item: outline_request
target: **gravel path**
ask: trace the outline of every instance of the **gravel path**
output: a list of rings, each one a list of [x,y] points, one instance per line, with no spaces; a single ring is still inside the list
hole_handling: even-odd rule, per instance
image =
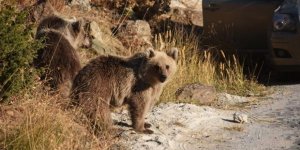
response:
[[[238,150],[242,149],[249,150],[280,150],[284,149],[295,150],[300,150],[300,85],[290,85],[286,86],[274,87],[278,89],[276,93],[267,98],[267,100],[263,101],[261,105],[253,107],[248,114],[251,119],[251,123],[246,125],[245,131],[240,133],[234,134],[233,132],[229,132],[227,136],[233,139],[229,140],[222,143],[215,144],[211,144],[210,149],[220,148],[223,149]]]
[[[249,119],[249,123],[241,124],[232,122],[232,116],[235,111],[223,110],[213,108],[205,106],[197,106],[189,104],[173,104],[171,103],[158,105],[149,115],[147,120],[152,124],[151,128],[155,134],[148,135],[135,133],[131,128],[123,126],[126,131],[121,134],[121,139],[122,147],[135,150],[199,150],[205,149],[212,150],[218,149],[225,150],[280,150],[284,149],[295,150],[300,150],[300,85],[290,85],[286,86],[275,87],[277,92],[265,98],[260,104],[251,106],[251,108],[239,111],[248,115]],[[122,120],[123,123],[131,124],[128,118],[127,112],[123,111],[122,113],[113,115],[118,120]]]

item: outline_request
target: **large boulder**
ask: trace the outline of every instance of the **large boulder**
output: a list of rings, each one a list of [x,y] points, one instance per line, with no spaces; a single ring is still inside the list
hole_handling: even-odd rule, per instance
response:
[[[175,94],[177,100],[193,100],[197,102],[199,104],[211,104],[216,98],[217,93],[215,87],[211,86],[208,86],[197,83],[193,83],[195,84],[189,84],[185,86],[178,89]]]

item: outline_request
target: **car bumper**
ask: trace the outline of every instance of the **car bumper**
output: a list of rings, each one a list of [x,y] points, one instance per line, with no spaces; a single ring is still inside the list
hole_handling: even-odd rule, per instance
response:
[[[300,71],[300,34],[296,33],[280,32],[273,32],[271,38],[272,49],[270,49],[271,52],[268,58],[270,62],[273,67],[279,70],[286,71]]]

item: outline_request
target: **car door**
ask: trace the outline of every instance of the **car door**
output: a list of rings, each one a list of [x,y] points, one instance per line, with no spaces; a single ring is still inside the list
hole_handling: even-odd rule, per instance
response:
[[[282,0],[203,0],[203,16],[204,30],[205,36],[209,38],[208,42],[209,41],[215,41],[211,43],[220,45],[225,48],[234,49],[240,51],[259,51],[268,49],[268,44],[269,36],[268,31],[270,31],[272,23],[272,17],[274,10],[280,4]]]

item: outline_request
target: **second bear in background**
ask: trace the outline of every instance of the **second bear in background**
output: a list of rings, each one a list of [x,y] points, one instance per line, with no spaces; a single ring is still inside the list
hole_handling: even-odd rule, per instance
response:
[[[55,90],[68,94],[72,82],[74,78],[78,72],[81,68],[81,67],[78,55],[76,51],[79,47],[84,46],[88,47],[91,43],[88,35],[88,31],[89,23],[83,20],[75,21],[69,21],[56,16],[49,16],[42,20],[39,25],[37,30],[36,39],[43,40],[44,47],[38,51],[38,56],[34,62],[35,66],[39,68],[44,68],[45,71],[41,78],[46,81],[51,88]]]

